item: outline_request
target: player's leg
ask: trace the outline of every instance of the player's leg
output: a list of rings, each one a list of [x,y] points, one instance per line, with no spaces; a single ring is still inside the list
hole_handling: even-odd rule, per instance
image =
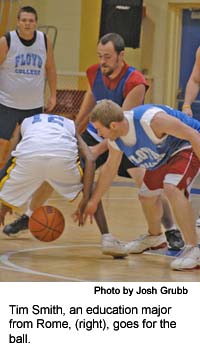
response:
[[[199,167],[200,163],[195,154],[190,150],[185,150],[174,156],[168,164],[168,168],[164,180],[164,188],[173,210],[177,223],[183,234],[186,246],[180,256],[171,263],[171,267],[178,270],[187,269],[191,269],[200,266],[200,250],[198,247],[198,239],[195,227],[195,222],[194,213],[190,202],[188,199],[191,186],[199,171]]]
[[[167,239],[169,249],[176,250],[178,250],[184,247],[184,242],[181,234],[174,222],[174,220],[169,203],[165,196],[162,193],[161,197],[161,201],[163,209],[163,215],[160,221],[162,221],[161,222],[165,228],[165,235]],[[132,164],[130,162],[124,155],[123,157],[119,171],[119,175],[127,177],[126,173],[129,172],[128,173],[134,180],[138,188],[140,188],[142,184],[145,172],[145,168],[137,168]]]
[[[31,199],[29,206],[30,211],[29,216],[30,216],[33,211],[37,208],[41,206],[49,199],[52,194],[54,189],[53,188],[49,183],[45,181],[45,182],[42,183],[40,187],[36,190]]]
[[[161,219],[163,215],[163,210],[161,198],[161,195],[163,187],[163,181],[165,174],[165,167],[160,167],[159,169],[151,171],[147,170],[144,176],[142,185],[139,191],[139,198],[142,205],[143,211],[147,222],[148,230],[146,234],[140,236],[134,240],[128,243],[127,246],[131,253],[141,253],[146,250],[152,248],[154,249],[166,246],[166,236],[162,233],[161,224]]]
[[[42,177],[42,170],[41,163],[39,163],[38,158],[26,159],[17,159],[13,158],[11,162],[9,160],[9,166],[7,171],[5,167],[5,176],[1,178],[2,187],[0,193],[1,199],[14,206],[19,207],[23,204],[27,203],[31,196],[40,186],[43,181]],[[28,228],[29,215],[24,214],[11,223],[6,225],[3,229],[4,233],[9,236],[16,236],[20,231]]]
[[[102,253],[107,255],[111,255],[116,258],[121,258],[127,256],[129,252],[125,244],[115,238],[109,231],[109,230],[106,218],[103,207],[102,202],[100,202],[97,209],[96,213],[94,215],[95,220],[102,236],[101,239],[101,243]]]
[[[9,153],[10,145],[10,141],[5,139],[0,138],[0,169],[1,169],[5,166]]]
[[[165,235],[162,232],[161,224],[161,220],[163,213],[163,209],[160,195],[146,197],[143,195],[139,195],[139,199],[141,203],[144,215],[148,226],[148,230],[146,234],[140,236],[126,245],[130,253],[141,253],[148,249],[156,249],[165,247],[167,244]]]
[[[25,213],[20,216],[15,220],[4,227],[3,230],[4,233],[11,237],[14,235],[16,237],[21,231],[26,230],[28,229],[28,225],[29,219],[33,212],[36,208],[42,205],[48,200],[51,195],[53,191],[53,189],[47,182],[43,182],[38,189],[34,192],[30,201],[27,209]]]

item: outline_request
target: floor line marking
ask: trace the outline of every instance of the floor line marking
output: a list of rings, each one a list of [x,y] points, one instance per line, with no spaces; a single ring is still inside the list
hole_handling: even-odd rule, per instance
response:
[[[44,276],[53,278],[62,279],[69,281],[86,282],[87,282],[87,280],[76,278],[70,277],[66,277],[61,275],[51,274],[43,272],[32,270],[15,264],[10,261],[10,258],[14,255],[20,253],[33,252],[38,250],[53,249],[61,248],[86,247],[94,247],[95,245],[90,244],[92,245],[86,244],[87,245],[81,244],[77,245],[70,245],[62,246],[40,247],[24,249],[21,250],[8,252],[0,256],[0,262],[8,267],[13,270],[16,271],[23,273],[28,273],[33,275]]]

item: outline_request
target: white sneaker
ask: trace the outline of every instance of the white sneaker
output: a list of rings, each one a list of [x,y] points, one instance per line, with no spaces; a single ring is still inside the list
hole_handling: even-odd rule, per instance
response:
[[[102,253],[106,255],[110,255],[116,258],[121,258],[126,257],[129,253],[124,243],[116,239],[110,234],[106,234],[102,235]]]
[[[200,267],[200,249],[197,247],[187,246],[174,261],[171,262],[171,268],[175,270],[193,269],[196,268]]]
[[[200,227],[200,217],[198,217],[196,221],[196,227]]]
[[[157,249],[166,247],[167,244],[165,235],[164,234],[156,235],[158,236],[153,235],[146,234],[142,235],[141,235],[136,239],[132,241],[127,243],[126,246],[130,254],[131,253],[141,253],[148,249]]]

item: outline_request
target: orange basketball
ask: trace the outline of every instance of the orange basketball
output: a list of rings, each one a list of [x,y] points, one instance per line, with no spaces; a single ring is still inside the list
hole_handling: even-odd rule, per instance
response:
[[[61,212],[56,208],[52,206],[41,206],[34,211],[29,220],[29,229],[35,238],[41,241],[46,242],[50,242],[55,240],[59,238],[63,232],[65,225],[65,221],[63,216]]]

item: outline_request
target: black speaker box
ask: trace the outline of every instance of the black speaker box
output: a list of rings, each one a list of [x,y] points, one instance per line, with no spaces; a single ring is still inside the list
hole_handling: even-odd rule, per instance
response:
[[[125,42],[126,47],[138,48],[140,43],[140,38],[142,17],[143,5],[143,0],[102,0],[101,12],[100,29],[99,38],[108,33],[114,32],[120,34],[123,38]]]

